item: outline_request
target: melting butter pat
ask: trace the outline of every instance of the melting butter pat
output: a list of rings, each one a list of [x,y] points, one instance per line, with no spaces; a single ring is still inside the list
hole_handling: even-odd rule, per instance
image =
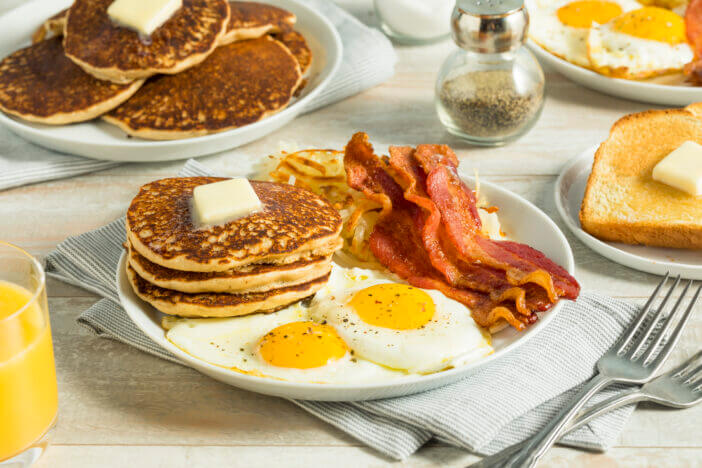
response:
[[[249,181],[244,178],[235,178],[223,181],[195,187],[193,194],[193,206],[195,218],[201,225],[217,225],[247,216],[262,209],[262,204]]]
[[[154,31],[168,20],[176,11],[182,7],[182,0],[116,0],[107,8],[107,14],[113,21],[121,26],[127,27],[136,31],[144,36],[150,36]]]
[[[654,168],[652,174],[653,179],[688,193],[694,196],[702,195],[702,145],[692,141],[686,141],[660,161]]]

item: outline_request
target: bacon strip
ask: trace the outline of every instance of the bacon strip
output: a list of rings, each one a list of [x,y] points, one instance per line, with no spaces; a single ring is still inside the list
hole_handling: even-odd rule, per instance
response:
[[[523,330],[528,323],[533,323],[538,317],[526,309],[524,314],[520,314],[507,305],[498,303],[486,294],[469,289],[453,287],[446,282],[438,271],[433,268],[422,239],[420,225],[425,224],[418,206],[404,199],[402,189],[384,170],[382,161],[374,154],[366,134],[356,134],[346,147],[344,162],[347,172],[349,186],[364,193],[366,196],[383,204],[384,208],[370,238],[370,249],[381,263],[416,287],[439,290],[447,296],[466,305],[471,309],[473,317],[480,326],[489,327],[495,324],[498,320],[503,319],[516,329]]]

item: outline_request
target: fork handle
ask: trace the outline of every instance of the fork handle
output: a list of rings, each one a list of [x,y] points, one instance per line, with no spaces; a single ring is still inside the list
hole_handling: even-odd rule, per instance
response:
[[[598,373],[597,375],[587,382],[584,386],[571,400],[569,405],[564,408],[543,428],[520,450],[507,461],[496,465],[485,465],[488,466],[515,467],[521,468],[534,466],[538,461],[546,452],[558,439],[566,428],[584,405],[591,397],[601,389],[614,381],[611,378]]]
[[[641,391],[640,387],[632,387],[617,394],[592,406],[585,411],[578,414],[575,421],[566,430],[563,435],[571,432],[589,423],[594,419],[618,408],[645,400],[645,396]],[[526,446],[529,440],[527,440],[506,448],[496,454],[484,458],[478,463],[471,465],[471,468],[478,468],[502,466],[506,463],[506,461]]]

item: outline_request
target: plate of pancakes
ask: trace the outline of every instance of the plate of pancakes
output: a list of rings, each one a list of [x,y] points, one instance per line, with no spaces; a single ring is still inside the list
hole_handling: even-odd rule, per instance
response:
[[[540,61],[575,82],[606,94],[633,100],[664,105],[686,105],[702,100],[702,87],[696,86],[695,74],[683,73],[696,63],[694,48],[686,33],[686,21],[695,21],[686,17],[687,0],[661,0],[649,1],[623,0],[527,0],[525,4],[530,16],[529,38],[528,45]]]
[[[364,134],[356,134],[344,151],[307,150],[277,155],[278,167],[250,182],[263,207],[247,216],[213,226],[200,226],[194,221],[192,197],[195,187],[227,180],[213,177],[182,177],[157,180],[143,186],[126,211],[126,244],[116,275],[120,302],[133,322],[153,341],[184,364],[224,383],[259,393],[305,400],[350,401],[394,397],[430,390],[467,377],[540,332],[561,308],[564,300],[577,298],[579,287],[573,276],[574,259],[566,238],[550,218],[527,200],[498,186],[471,178],[459,178],[447,146],[391,147],[389,159],[376,157]],[[470,212],[479,217],[480,233],[465,233],[495,256],[528,272],[521,276],[513,269],[510,275],[480,264],[464,265],[448,247],[440,247],[452,260],[436,264],[437,269],[452,265],[462,272],[462,280],[448,283],[432,265],[431,255],[420,239],[424,234],[406,215],[417,212],[419,206],[395,197],[391,207],[378,202],[380,193],[403,193],[385,162],[397,167],[411,167],[423,187],[425,174],[433,197],[442,188],[459,187]],[[435,168],[435,154],[449,155],[447,172]],[[440,209],[449,220],[451,207],[441,205]]]
[[[134,31],[113,24],[106,12],[111,0],[32,0],[0,17],[0,118],[0,122],[21,137],[47,148],[97,159],[145,162],[171,160],[200,156],[240,146],[272,132],[291,121],[322,92],[340,66],[343,45],[335,28],[326,18],[313,9],[292,0],[265,0],[261,2],[228,2],[224,0],[183,0],[183,7],[146,39]]]

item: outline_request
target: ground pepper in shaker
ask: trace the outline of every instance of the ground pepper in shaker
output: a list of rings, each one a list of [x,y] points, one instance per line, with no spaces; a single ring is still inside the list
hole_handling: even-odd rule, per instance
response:
[[[458,0],[451,21],[453,40],[461,47],[447,58],[440,70],[436,85],[436,105],[439,118],[449,132],[474,144],[489,146],[501,145],[516,139],[528,131],[537,121],[543,107],[544,77],[542,69],[534,57],[524,46],[528,25],[528,15],[522,0]]]

